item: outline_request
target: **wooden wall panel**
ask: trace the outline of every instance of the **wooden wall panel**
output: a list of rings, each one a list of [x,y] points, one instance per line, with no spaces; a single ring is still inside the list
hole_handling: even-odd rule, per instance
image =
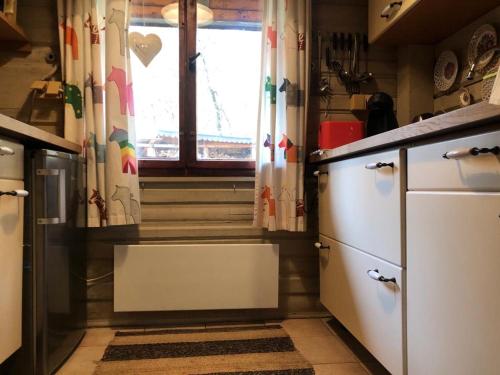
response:
[[[484,24],[489,23],[496,27],[498,33],[500,33],[500,6],[499,6],[444,40],[435,46],[435,58],[437,59],[440,53],[446,50],[450,49],[456,53],[459,61],[460,69],[457,80],[461,82],[461,78],[465,75],[468,68],[467,57],[467,50],[469,42],[475,30],[480,26]],[[458,90],[434,99],[434,111],[448,111],[459,108],[460,104]],[[482,82],[480,74],[476,74],[476,78],[471,85],[467,86],[467,88],[473,96],[473,104],[482,101]],[[435,89],[435,94],[438,94]]]
[[[30,87],[33,81],[41,79],[53,70],[53,65],[46,62],[45,57],[51,51],[59,55],[56,0],[18,0],[18,10],[17,21],[25,31],[33,46],[32,52],[28,54],[5,51],[0,52],[0,109],[0,113],[27,122],[31,106]],[[41,106],[35,108],[34,119],[45,124],[44,129],[55,132],[60,130],[64,118],[61,116],[63,105],[62,101],[50,101],[50,103],[45,103]]]
[[[433,55],[433,47],[422,45],[410,45],[406,46],[400,46],[398,50],[398,76],[397,76],[399,96],[397,102],[397,116],[400,126],[409,124],[415,116],[424,113],[433,113],[433,100],[432,95],[434,83],[433,82],[433,66],[434,62]]]
[[[357,33],[367,33],[368,0],[318,0],[312,2],[313,20],[313,30],[321,33],[322,37],[328,37],[332,32]],[[329,72],[324,59],[324,45],[323,48],[323,59],[321,63],[321,77],[330,77],[330,86],[333,94],[329,102],[313,95],[310,101],[308,124],[308,143],[307,148],[309,152],[317,149],[317,133],[320,122],[325,120],[342,121],[366,120],[366,113],[353,114],[349,109],[350,98],[345,88],[335,74]],[[364,70],[366,66],[368,71],[374,73],[374,80],[366,84],[361,85],[361,94],[370,94],[380,91],[386,92],[393,97],[395,105],[397,101],[397,52],[395,48],[390,47],[370,46],[368,56],[361,53],[360,60],[360,70]],[[318,87],[318,82],[312,80],[311,87]],[[318,80],[312,74],[312,79]]]
[[[231,204],[220,202],[213,204],[199,204],[193,205],[189,202],[180,202],[177,204],[142,204],[142,216],[143,222],[170,222],[189,221],[193,222],[200,221],[248,221],[253,219],[253,202],[245,204]]]
[[[157,204],[177,202],[194,203],[224,202],[241,203],[248,203],[252,204],[254,199],[254,190],[252,189],[197,189],[177,189],[145,189],[141,190],[141,202],[151,204]]]
[[[286,317],[329,316],[319,303],[318,254],[313,245],[317,238],[316,213],[312,208],[310,226],[306,233],[269,232],[252,226],[253,208],[253,182],[245,178],[241,180],[189,178],[184,182],[182,178],[149,178],[141,180],[141,196],[143,203],[143,216],[150,221],[137,226],[117,227],[89,230],[88,255],[87,277],[89,281],[87,298],[89,326],[126,325],[153,325],[184,324],[231,321],[278,319]],[[280,245],[279,308],[262,310],[190,312],[113,313],[113,244],[131,244],[224,243],[276,243]],[[208,197],[214,198],[210,203]]]

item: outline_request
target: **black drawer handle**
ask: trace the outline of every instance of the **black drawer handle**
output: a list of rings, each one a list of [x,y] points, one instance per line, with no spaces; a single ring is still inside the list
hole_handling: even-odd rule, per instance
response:
[[[317,170],[313,172],[313,175],[316,177],[318,177],[322,175],[328,175],[328,172],[326,171],[321,171]]]
[[[396,284],[396,278],[387,278],[380,274],[378,269],[374,269],[372,270],[368,270],[367,273],[370,278],[374,280],[386,283],[388,282],[392,282]]]
[[[16,190],[12,191],[0,191],[0,196],[6,195],[9,196],[22,197],[26,197],[29,195],[28,191],[24,190]]]
[[[379,169],[385,167],[389,167],[394,168],[394,164],[393,162],[387,163],[379,162],[375,162],[377,163],[370,163],[366,165],[365,166],[366,169],[374,170],[375,169]]]
[[[321,242],[317,242],[314,244],[316,248],[321,250],[322,249],[330,249],[330,246],[324,246]]]
[[[464,158],[470,156],[477,156],[481,154],[486,154],[490,153],[496,155],[500,154],[500,146],[496,146],[491,148],[480,148],[476,147],[465,149],[459,149],[450,151],[443,154],[442,157],[446,159],[459,159]]]

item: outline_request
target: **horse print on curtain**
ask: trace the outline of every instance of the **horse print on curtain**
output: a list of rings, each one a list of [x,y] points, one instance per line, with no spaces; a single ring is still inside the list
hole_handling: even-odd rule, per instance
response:
[[[304,231],[306,227],[305,195],[304,190],[304,165],[305,161],[304,148],[306,141],[306,124],[309,78],[308,74],[311,25],[310,14],[311,0],[269,0],[264,3],[264,14],[263,29],[265,33],[262,49],[263,54],[261,72],[261,97],[257,141],[256,179],[255,196],[254,225],[271,230]]]
[[[65,138],[81,145],[87,162],[87,226],[95,226],[138,224],[141,220],[140,214],[138,172],[135,148],[134,106],[127,33],[129,18],[129,0],[58,0],[58,18],[61,54],[61,66],[64,83],[65,121]]]

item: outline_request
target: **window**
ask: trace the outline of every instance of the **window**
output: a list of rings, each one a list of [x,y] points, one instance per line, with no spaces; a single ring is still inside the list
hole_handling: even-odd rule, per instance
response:
[[[142,174],[170,173],[177,168],[178,174],[204,170],[229,170],[238,171],[253,170],[255,157],[255,141],[258,117],[261,52],[261,34],[262,0],[179,0],[132,0],[132,21],[129,29],[132,47],[138,53],[131,53],[131,64],[134,86],[137,153]],[[147,65],[149,54],[158,49],[158,38],[161,42],[161,48]]]

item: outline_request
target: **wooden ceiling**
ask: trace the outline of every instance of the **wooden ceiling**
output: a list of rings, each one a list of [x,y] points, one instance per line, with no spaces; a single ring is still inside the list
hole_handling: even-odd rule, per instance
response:
[[[214,21],[237,22],[261,22],[262,18],[262,14],[263,0],[209,0],[209,6],[214,13]],[[176,2],[178,0],[132,0],[132,17],[135,19],[147,18],[152,19],[161,19],[161,9],[166,5]]]

